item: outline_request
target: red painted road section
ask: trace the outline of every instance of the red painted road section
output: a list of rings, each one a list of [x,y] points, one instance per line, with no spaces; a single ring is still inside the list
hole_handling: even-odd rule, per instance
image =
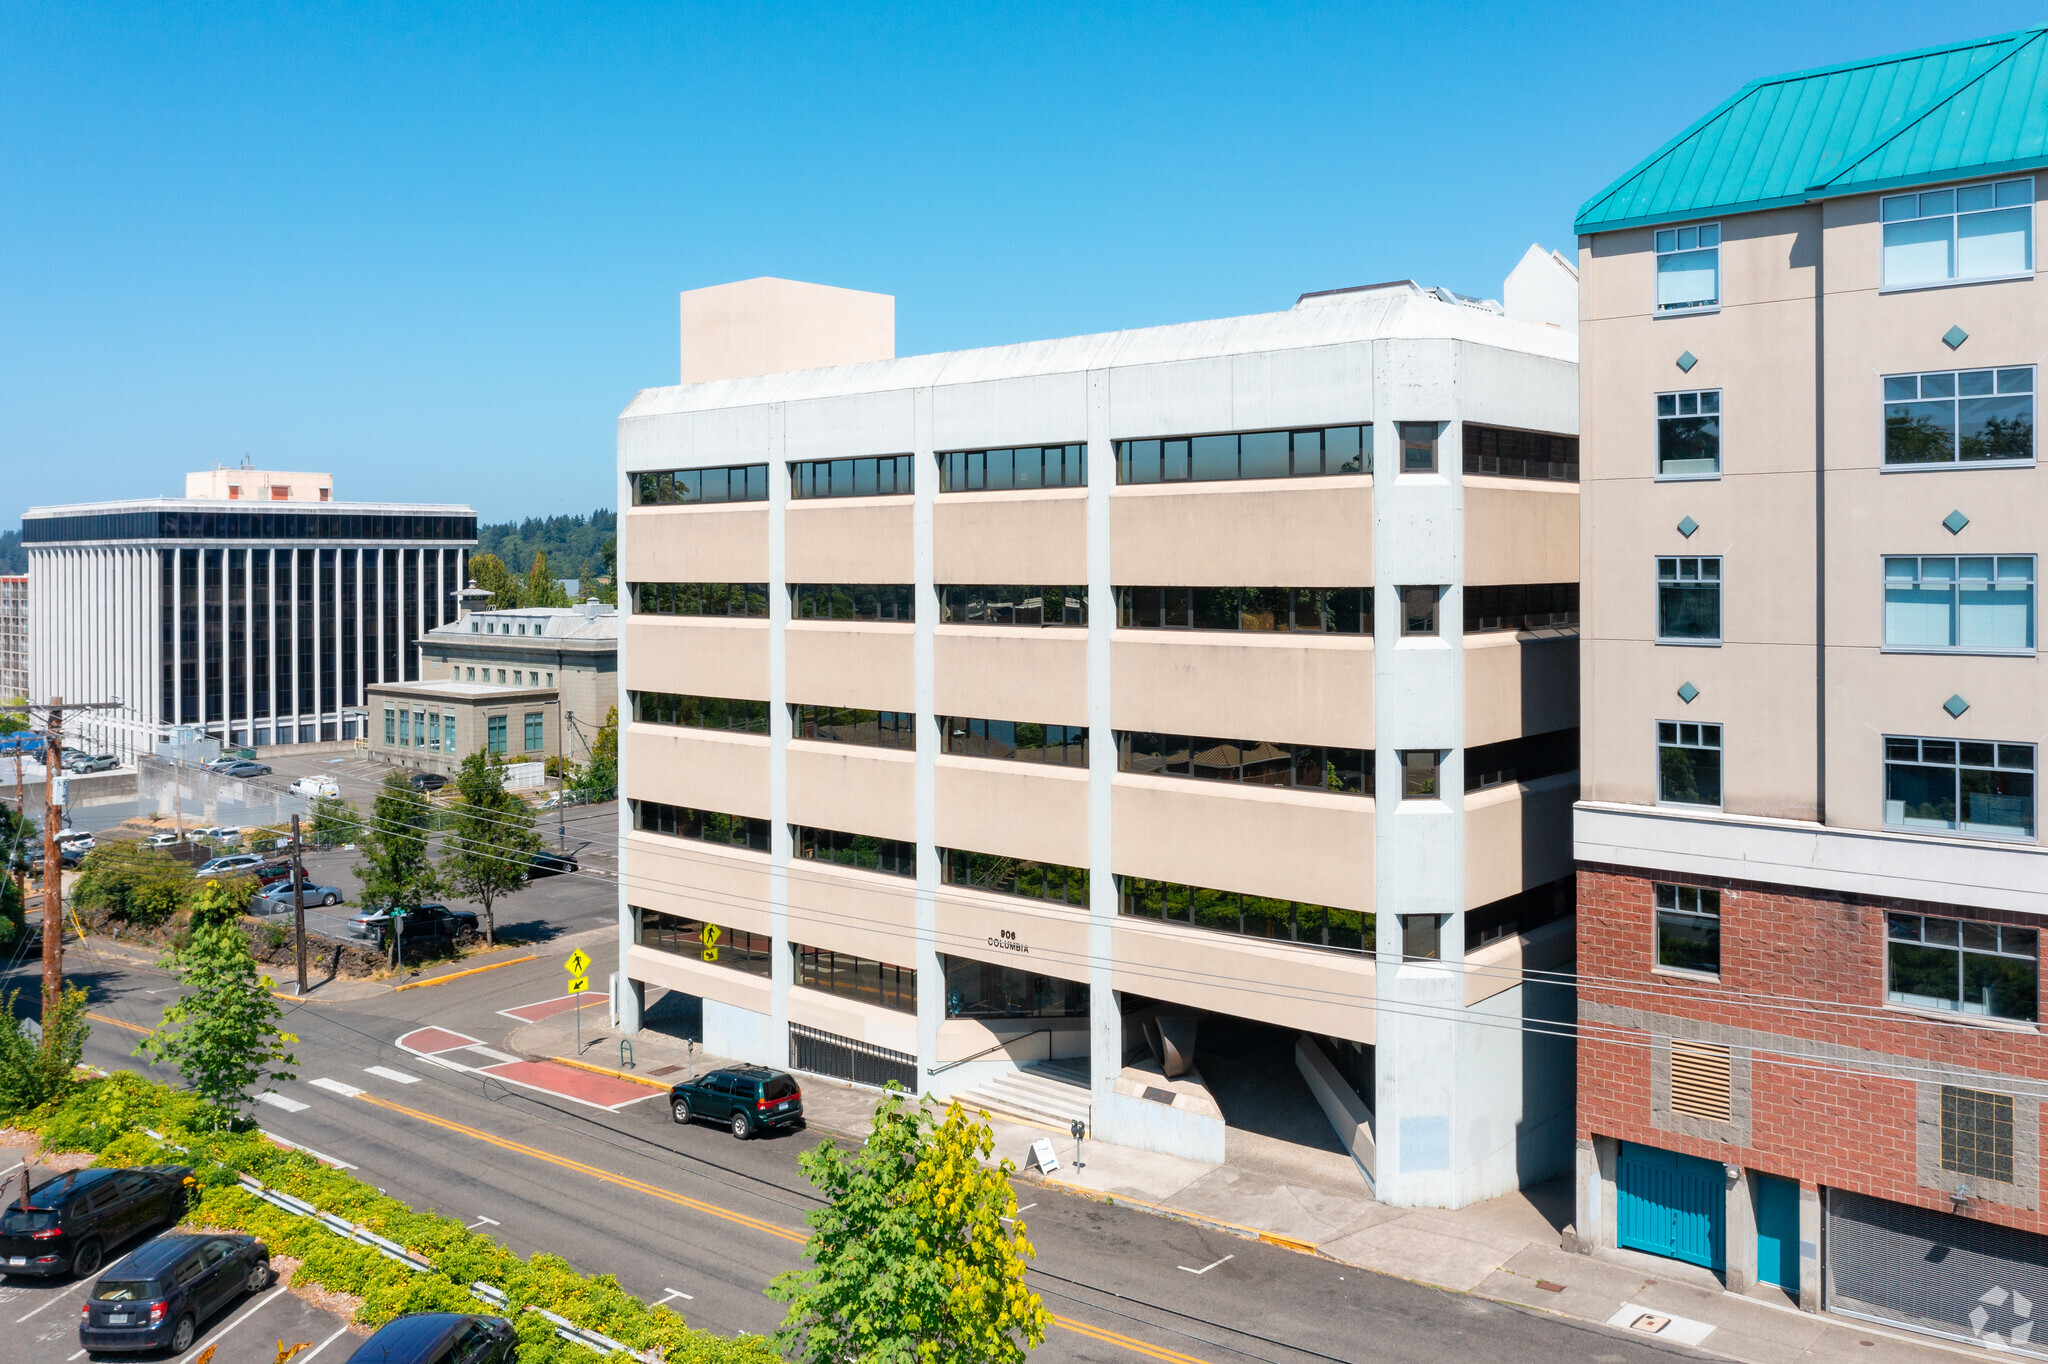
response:
[[[551,1062],[521,1061],[488,1067],[482,1072],[497,1078],[605,1109],[615,1109],[630,1103],[657,1096],[657,1092],[649,1088]]]
[[[433,1027],[428,1027],[414,1031],[400,1038],[397,1045],[406,1050],[421,1054],[433,1054],[477,1044],[479,1039]]]
[[[499,1011],[502,1015],[512,1017],[524,1022],[535,1022],[582,1007],[590,1007],[608,1003],[608,995],[587,992],[579,995],[568,995],[534,1004]]]

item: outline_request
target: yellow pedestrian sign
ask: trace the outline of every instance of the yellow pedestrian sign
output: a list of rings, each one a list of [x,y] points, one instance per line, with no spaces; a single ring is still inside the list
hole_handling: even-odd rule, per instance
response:
[[[585,975],[590,964],[590,958],[580,947],[568,957],[564,964],[565,971],[573,977],[581,977]]]
[[[568,982],[568,991],[573,994],[588,991],[589,983],[587,976],[572,976]]]

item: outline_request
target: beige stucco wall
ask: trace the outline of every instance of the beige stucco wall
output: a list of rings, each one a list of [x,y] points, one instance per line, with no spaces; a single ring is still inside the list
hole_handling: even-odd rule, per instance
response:
[[[626,620],[625,678],[628,690],[760,700],[768,696],[769,627],[766,621],[728,618],[643,615]]]
[[[1370,1044],[1376,1042],[1376,964],[1369,955],[1298,948],[1190,927],[1120,916],[1112,929],[1113,988],[1176,1004],[1215,1011]]]
[[[1084,983],[1088,978],[1088,910],[1079,907],[944,885],[937,892],[935,925],[938,951],[943,955],[963,957]]]
[[[749,932],[770,933],[770,861],[765,853],[634,831],[625,837],[623,871],[629,904],[681,917],[702,920]]]
[[[766,1015],[772,1011],[772,988],[768,978],[698,961],[677,954],[633,945],[626,952],[627,973],[634,979]]]
[[[915,754],[852,744],[792,740],[787,749],[787,819],[793,824],[908,841],[915,841]]]
[[[880,584],[913,582],[912,498],[906,496],[791,501],[787,509],[785,523],[785,581],[792,584],[817,583]]]
[[[912,1055],[917,1053],[917,1020],[913,1014],[870,1005],[857,1000],[812,989],[797,987],[789,991],[788,1006],[790,1022]]]
[[[627,797],[723,813],[760,818],[769,818],[769,740],[765,737],[669,726],[634,724],[622,728],[628,784]]]
[[[1488,585],[1573,582],[1579,581],[1579,515],[1580,491],[1579,484],[1464,475],[1464,581],[1469,585]]]
[[[679,303],[681,382],[686,384],[894,358],[894,296],[773,277],[760,277],[681,292]]]
[[[1111,497],[1111,578],[1116,585],[1258,586],[1339,587],[1372,584],[1371,477],[1354,475],[1282,480],[1118,487]]]
[[[621,542],[620,572],[626,582],[764,582],[768,580],[768,512],[764,503],[700,506],[628,507]]]
[[[1088,774],[1085,768],[1048,767],[1030,763],[942,755],[938,758],[934,781],[935,838],[939,846],[1081,867],[1088,866]]]
[[[1061,627],[947,626],[938,626],[934,641],[934,702],[937,715],[1002,719],[1035,723],[1084,724],[1088,722],[1086,631]]]
[[[791,703],[853,707],[877,710],[908,711],[915,709],[914,672],[914,626],[906,624],[854,622],[794,621],[785,634],[786,695]]]
[[[915,890],[914,879],[796,858],[787,872],[788,932],[791,943],[846,952],[874,960],[915,965]]]
[[[1463,636],[1465,680],[1465,745],[1471,747],[1578,725],[1578,642],[1575,632],[1521,633],[1502,631]]]
[[[1184,778],[1118,774],[1113,787],[1114,853],[1117,873],[1298,900],[1369,912],[1374,908],[1372,867],[1374,802],[1371,797],[1216,783]]]
[[[1507,784],[1464,795],[1465,907],[1479,907],[1563,877],[1572,870],[1571,808],[1578,795],[1577,774],[1562,774],[1526,784]]]
[[[1368,749],[1374,744],[1372,643],[1368,637],[1149,630],[1118,631],[1112,645],[1112,717],[1116,728],[1278,742],[1320,743]]]
[[[1050,491],[947,494],[937,498],[933,513],[933,580],[939,584],[1083,584],[1087,579],[1086,488]]]

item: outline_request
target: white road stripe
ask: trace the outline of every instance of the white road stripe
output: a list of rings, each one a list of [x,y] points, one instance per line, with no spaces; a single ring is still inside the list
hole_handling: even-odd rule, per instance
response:
[[[516,1062],[521,1058],[478,1044],[461,1049],[468,1051],[478,1053],[498,1063],[505,1063]]]
[[[285,1286],[280,1286],[268,1296],[253,1304],[240,1315],[217,1331],[208,1343],[209,1350],[223,1337],[260,1309],[288,1290]],[[179,1364],[186,1364],[197,1356],[200,1350],[196,1349]]]
[[[420,1055],[420,1060],[448,1069],[464,1073],[474,1073],[478,1068],[468,1066],[449,1060],[437,1055]],[[413,1081],[417,1077],[403,1077],[409,1082]]]
[[[64,1294],[58,1293],[17,1319],[17,1324],[24,1322],[48,1307],[63,1299]]]
[[[320,1161],[336,1168],[352,1169],[359,1168],[352,1164],[339,1160],[306,1146],[289,1140],[267,1130],[258,1128],[259,1132],[268,1139],[311,1156]]]
[[[309,1084],[350,1098],[357,1097],[364,1093],[362,1089],[325,1077],[309,1080]]]
[[[410,1084],[417,1083],[420,1078],[382,1066],[372,1066],[366,1068],[366,1072],[397,1083]],[[430,1057],[425,1059],[434,1059]]]
[[[297,1112],[304,1111],[311,1106],[299,1101],[293,1100],[272,1092],[265,1092],[255,1097],[257,1101],[280,1109],[287,1112]]]
[[[343,1326],[296,1361],[296,1364],[307,1364],[337,1338],[346,1333],[348,1328]]]

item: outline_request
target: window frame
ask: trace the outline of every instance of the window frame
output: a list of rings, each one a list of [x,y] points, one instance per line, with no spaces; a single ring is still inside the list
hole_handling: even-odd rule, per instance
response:
[[[1396,423],[1399,452],[1399,464],[1396,472],[1400,475],[1433,475],[1441,472],[1440,446],[1444,424],[1439,422],[1402,421]],[[1410,464],[1410,449],[1426,450],[1426,463]],[[1424,430],[1428,433],[1425,439],[1419,436]]]
[[[1155,486],[1209,482],[1261,481],[1307,477],[1371,476],[1373,472],[1373,423],[1369,421],[1309,427],[1293,427],[1117,439],[1113,443],[1116,487]],[[1244,439],[1248,438],[1285,438],[1287,473],[1244,474]],[[1205,461],[1219,457],[1220,449],[1195,450],[1196,442],[1214,442],[1223,440],[1237,441],[1234,459],[1237,472],[1224,478],[1197,476]],[[1359,468],[1328,468],[1332,452],[1329,432],[1357,432],[1358,448],[1354,460]],[[1308,456],[1306,437],[1314,435],[1315,469],[1296,469],[1297,456]],[[1178,461],[1179,473],[1168,477],[1169,461]],[[1138,476],[1155,468],[1157,477]],[[1275,452],[1267,450],[1262,457],[1270,459]],[[1304,438],[1298,451],[1296,437]]]
[[[1432,749],[1397,749],[1397,769],[1401,786],[1398,803],[1429,802],[1441,804],[1445,802],[1443,766],[1448,749],[1436,748]],[[1419,756],[1424,754],[1435,754],[1434,762],[1430,769],[1435,774],[1430,779],[1430,789],[1411,791],[1411,756]]]
[[[1660,555],[1656,556],[1655,601],[1656,645],[1719,648],[1725,641],[1725,579],[1723,575],[1724,558],[1720,555]],[[1665,630],[1664,589],[1703,591],[1708,581],[1701,574],[1708,563],[1713,564],[1714,632],[1712,636],[1666,635]],[[1691,581],[1684,578],[1684,567],[1688,562],[1694,565],[1696,575]],[[1672,565],[1673,577],[1667,581],[1664,570],[1667,563]]]
[[[989,447],[936,452],[935,457],[939,477],[938,492],[946,495],[965,492],[1010,491],[1065,491],[1087,487],[1087,441],[1007,447]],[[1037,455],[1040,465],[1040,482],[1022,486],[1015,481],[1018,455]],[[1009,482],[997,487],[989,486],[987,469],[991,456],[1008,456]],[[1056,454],[1060,461],[1060,482],[1047,482],[1044,476],[1047,465]]]
[[[2040,831],[2039,746],[2031,742],[1949,738],[1914,735],[1885,734],[1881,739],[1880,828],[1939,837],[1971,838],[2011,844],[2038,844]],[[1997,826],[1968,825],[1964,818],[1965,793],[1962,774],[1968,772],[2023,773],[2031,783],[2029,822],[2024,832],[1999,832]],[[1892,769],[1895,762],[1902,766],[1923,769],[1946,768],[1956,774],[1952,787],[1953,819],[1942,827],[1930,821],[1908,822],[1902,814],[1899,820],[1892,819]],[[1989,746],[1993,751],[1990,763],[1965,761],[1965,747]],[[2026,750],[2028,762],[2024,768],[2004,762],[2006,749]],[[1955,752],[1952,759],[1928,756],[1927,744],[1945,746]],[[1894,745],[1915,744],[1916,756],[1911,759],[1894,754]]]
[[[1721,939],[1723,919],[1721,906],[1722,892],[1717,888],[1675,883],[1652,882],[1652,966],[1655,973],[1680,975],[1693,978],[1719,980],[1722,975]],[[1674,964],[1665,960],[1665,924],[1667,915],[1676,920],[1711,921],[1714,967],[1711,971],[1701,967]],[[1711,908],[1706,907],[1711,896]]]
[[[1878,470],[1883,473],[1910,473],[1975,469],[2017,469],[2035,467],[2039,462],[2038,422],[2030,422],[2030,449],[2025,458],[1965,459],[1961,449],[1961,404],[1970,399],[2020,395],[2000,393],[1999,375],[2024,370],[2030,375],[2025,396],[2038,405],[2039,367],[2033,364],[1977,366],[1952,370],[1906,371],[1878,375],[1881,442]],[[1955,405],[1955,447],[1949,459],[1936,461],[1891,461],[1891,427],[1887,409],[1895,405],[1928,403],[1944,401]],[[1951,380],[1951,394],[1893,398],[1885,390],[1894,382],[1913,379],[1917,390],[1924,387],[1926,378],[1944,376]],[[1964,375],[1991,374],[1993,391],[1989,394],[1962,394]]]
[[[1653,419],[1656,425],[1653,452],[1654,464],[1652,482],[1715,481],[1723,476],[1725,466],[1724,453],[1725,433],[1722,424],[1726,414],[1723,403],[1724,389],[1716,388],[1659,391],[1653,395]],[[1701,419],[1708,416],[1714,417],[1714,466],[1712,470],[1666,471],[1664,467],[1663,444],[1664,423]],[[1699,410],[1710,395],[1714,409],[1712,414]],[[1671,400],[1673,411],[1666,415],[1661,409],[1666,399]],[[1693,399],[1694,411],[1688,413],[1683,410],[1687,398]]]
[[[822,501],[894,496],[909,497],[914,495],[916,456],[902,452],[890,454],[788,461],[789,501]],[[887,464],[889,489],[882,491],[882,470]],[[840,491],[837,486],[843,477],[847,482],[847,491]],[[863,474],[872,487],[862,488]],[[819,490],[821,472],[824,490]]]
[[[1652,288],[1652,317],[1688,316],[1719,312],[1725,299],[1725,279],[1718,254],[1725,243],[1721,221],[1715,221],[1653,227],[1651,241],[1653,261]],[[1713,252],[1714,294],[1713,300],[1667,306],[1657,301],[1657,281],[1663,272],[1663,260],[1668,256],[1694,255],[1708,251]],[[1714,239],[1711,245],[1698,245],[1699,236],[1711,233]],[[1685,246],[1687,232],[1693,234],[1693,245]],[[1668,234],[1673,240],[1668,248],[1663,240]]]
[[[1447,586],[1436,584],[1404,584],[1395,586],[1399,640],[1439,640],[1443,638],[1443,602],[1448,593]],[[1425,627],[1411,629],[1410,594],[1429,593],[1427,623]]]
[[[1887,1006],[1927,1011],[1958,1018],[1987,1020],[2010,1025],[2039,1026],[2040,963],[2039,928],[1905,912],[1886,912],[1884,926],[1884,993]],[[2034,977],[2032,991],[2025,996],[2031,1008],[2031,1016],[2021,1017],[1992,1012],[1988,996],[1977,1010],[1969,1007],[1969,957],[2030,962]],[[1954,954],[1955,991],[1944,998],[1895,988],[1893,947]],[[1980,942],[1987,932],[1995,940],[1988,948]],[[1930,935],[1928,924],[1943,925]],[[1972,936],[1981,939],[1975,945],[1966,940]]]
[[[1661,807],[1716,810],[1724,808],[1726,799],[1727,775],[1724,726],[1718,722],[1660,721],[1656,720],[1656,804]],[[1710,751],[1717,754],[1716,800],[1711,803],[1683,801],[1666,797],[1664,782],[1664,752],[1667,747],[1695,751]],[[1663,734],[1667,726],[1672,727],[1675,738],[1667,744]],[[1684,738],[1688,730],[1695,736],[1690,743]],[[1705,742],[1708,730],[1712,730],[1712,744]]]
[[[2038,187],[2032,174],[2013,177],[1998,177],[1880,196],[1876,218],[1879,228],[1880,294],[2032,279],[2038,271],[2035,234]],[[2027,245],[2029,264],[2023,271],[1984,275],[1966,276],[1956,273],[1960,268],[1961,218],[1971,214],[2006,211],[2023,206],[2028,212]],[[1951,225],[1948,238],[1950,274],[1944,279],[1894,284],[1885,279],[1886,228],[1892,223],[1929,222],[1947,218]],[[1993,205],[1988,209],[1967,210],[1955,207],[1945,213],[1919,214],[1917,201],[1921,196],[1947,194],[1958,199],[1965,191],[1988,186],[1993,192]],[[2024,204],[1997,204],[1997,192],[2001,187],[2022,183],[2028,187]],[[1885,215],[1887,206],[1906,199],[1916,200],[1914,215],[1888,219]]]
[[[2035,554],[1889,554],[1880,556],[1881,653],[2010,657],[2032,657],[2038,654],[2039,559]],[[1992,561],[1992,578],[1971,581],[1999,583],[2007,561],[2026,560],[2030,566],[2027,582],[2029,594],[2027,632],[2029,642],[2025,646],[2008,648],[1962,643],[1964,593],[1963,560],[1984,559]],[[1915,566],[1912,582],[1915,590],[1926,591],[1925,562],[1946,561],[1954,569],[1947,581],[1950,589],[1949,634],[1954,643],[1943,646],[1916,644],[1894,644],[1891,639],[1890,594],[1895,583],[1903,584],[1908,580],[1891,576],[1893,563],[1911,560]]]

